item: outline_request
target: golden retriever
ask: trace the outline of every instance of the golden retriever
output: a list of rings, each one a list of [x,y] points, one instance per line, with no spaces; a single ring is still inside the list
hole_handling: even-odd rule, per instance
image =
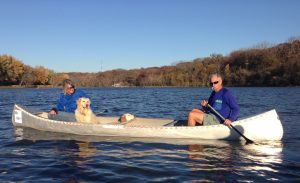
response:
[[[77,100],[77,109],[75,111],[75,117],[77,122],[90,123],[98,124],[99,123],[96,116],[93,112],[90,107],[91,104],[90,99],[82,97]]]

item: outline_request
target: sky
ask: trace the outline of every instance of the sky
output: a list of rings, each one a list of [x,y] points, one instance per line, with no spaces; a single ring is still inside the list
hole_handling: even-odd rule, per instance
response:
[[[165,0],[24,0],[0,0],[0,55],[6,54],[11,55],[25,64],[33,67],[42,66],[57,72],[98,72],[116,69],[135,69],[173,65],[179,62],[208,57],[213,54],[221,54],[225,56],[236,50],[250,48],[263,43],[277,44],[287,42],[290,37],[300,37],[300,0],[294,0]]]

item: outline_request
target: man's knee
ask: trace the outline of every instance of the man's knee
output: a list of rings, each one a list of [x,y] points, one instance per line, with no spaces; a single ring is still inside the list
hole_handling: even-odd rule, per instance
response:
[[[190,113],[189,111],[188,117],[195,117],[195,112],[191,111]]]

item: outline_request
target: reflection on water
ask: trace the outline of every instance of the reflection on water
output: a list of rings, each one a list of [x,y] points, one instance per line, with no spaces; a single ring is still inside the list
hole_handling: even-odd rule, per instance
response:
[[[68,140],[68,145],[73,144],[71,146],[76,148],[75,155],[79,156],[77,157],[75,161],[78,165],[88,164],[92,160],[89,158],[93,157],[99,152],[96,147],[94,147],[92,142],[86,141],[73,141],[76,139],[72,139],[72,136],[68,136],[68,134],[55,133],[51,132],[46,132],[32,129],[28,128],[22,128],[19,127],[15,128],[15,135],[16,141],[29,140],[35,141],[48,140]],[[71,153],[72,157],[74,155],[72,151]]]
[[[192,171],[199,172],[209,172],[208,179],[209,181],[212,173],[214,172],[216,176],[214,180],[225,182],[230,181],[230,176],[235,176],[236,180],[242,181],[248,176],[256,176],[256,180],[264,181],[265,180],[280,180],[279,176],[276,176],[279,172],[280,167],[282,163],[282,146],[281,142],[276,142],[256,144],[251,144],[245,145],[234,143],[221,142],[223,144],[216,144],[216,146],[204,145],[195,144],[187,146],[188,156],[187,156],[191,161],[187,165]]]
[[[223,182],[230,181],[228,175],[232,174],[233,166],[231,151],[231,144],[224,141],[220,141],[214,145],[196,144],[188,145],[187,148],[189,161],[188,161],[187,165],[189,169],[197,174],[203,174],[204,180],[208,181],[212,179],[219,182]],[[195,181],[199,181],[198,177],[195,177],[196,178],[191,180]]]
[[[265,173],[268,172],[278,173],[279,171],[277,166],[282,164],[281,163],[283,162],[282,157],[282,143],[280,142],[270,142],[272,143],[257,144],[259,145],[254,144],[250,144],[243,147],[245,151],[240,151],[241,156],[244,157],[245,161],[250,165],[242,167],[243,170],[257,172],[257,174],[261,176],[265,176]]]
[[[203,147],[202,145],[192,144],[193,145],[188,145],[188,158],[194,160],[203,160],[204,158],[203,151]]]
[[[282,146],[281,142],[253,144],[244,145],[244,142],[237,142],[210,140],[202,141],[191,139],[185,140],[140,138],[110,137],[101,137],[83,136],[49,132],[44,132],[28,128],[15,128],[16,140],[26,140],[37,141],[51,140],[60,143],[68,142],[70,147],[70,143],[74,143],[72,152],[64,152],[64,156],[71,161],[73,166],[89,168],[89,172],[93,172],[100,167],[106,167],[105,172],[109,166],[114,171],[123,172],[118,176],[123,177],[125,169],[130,169],[133,176],[135,171],[140,171],[146,174],[150,171],[153,175],[159,173],[163,170],[173,167],[184,169],[181,167],[184,166],[191,172],[183,177],[192,181],[207,180],[214,180],[222,182],[232,181],[231,177],[234,176],[236,180],[244,181],[246,176],[256,176],[257,180],[264,181],[269,176],[268,180],[277,180],[278,178],[274,175],[269,175],[278,173],[282,160]],[[161,159],[166,160],[161,163]],[[146,144],[152,144],[150,147]],[[160,167],[165,165],[165,168]]]
[[[93,142],[77,142],[78,148],[78,154],[77,152],[78,156],[82,159],[76,161],[76,163],[80,165],[81,164],[85,164],[90,162],[91,160],[88,158],[93,157],[97,154],[98,151],[97,148],[94,147],[92,143]]]
[[[256,179],[261,181],[268,180],[280,180],[280,176],[279,173],[283,162],[282,157],[282,146],[281,142],[272,142],[270,143],[241,145],[229,143],[223,143],[216,146],[199,145],[199,144],[188,145],[187,149],[188,151],[188,158],[194,161],[190,161],[187,165],[192,171],[199,172],[208,171],[210,176],[213,172],[218,176],[213,179],[223,182],[229,181],[227,177],[235,176],[237,180],[241,181],[246,178],[243,176],[256,176]],[[207,178],[209,181],[211,177]]]
[[[250,144],[242,147],[246,150],[247,154],[246,153],[247,158],[252,159],[250,160],[266,163],[282,163],[282,150],[283,146],[281,141],[273,141],[268,143],[254,144]],[[264,158],[267,157],[269,158]]]
[[[79,157],[86,158],[91,157],[96,155],[97,151],[98,150],[94,147],[93,146],[91,142],[78,142],[77,144],[79,148],[79,152],[78,153]]]
[[[117,172],[119,177],[122,178],[134,176],[138,172],[142,174],[154,176],[161,175],[157,180],[165,180],[166,176],[171,176],[167,180],[179,179],[195,181],[213,180],[223,182],[235,180],[247,180],[247,176],[254,176],[260,181],[264,181],[267,176],[269,181],[278,179],[275,175],[270,175],[270,173],[277,173],[282,160],[282,147],[281,142],[269,144],[268,143],[243,145],[238,142],[208,140],[204,141],[195,140],[191,139],[183,141],[171,139],[153,139],[145,138],[141,139],[118,137],[100,137],[82,136],[58,133],[40,131],[28,128],[15,128],[17,142],[25,140],[35,142],[42,142],[55,143],[52,147],[57,147],[55,154],[60,154],[63,161],[68,162],[72,168],[83,168],[85,173],[90,172],[97,174],[103,171],[107,174],[115,174],[111,172]],[[172,175],[163,173],[167,170],[171,171],[174,167],[183,170],[182,174]],[[68,147],[64,144],[68,142]],[[160,161],[164,158],[164,162]]]

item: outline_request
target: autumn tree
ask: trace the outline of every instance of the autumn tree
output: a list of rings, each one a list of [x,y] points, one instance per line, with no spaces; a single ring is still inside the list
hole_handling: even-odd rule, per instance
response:
[[[49,70],[42,66],[37,66],[33,69],[34,83],[34,84],[45,85],[45,84],[49,84],[49,83],[51,76]]]
[[[18,84],[20,81],[24,71],[24,64],[19,60],[11,56],[7,55],[0,55],[0,83],[3,84]]]
[[[29,85],[33,85],[35,81],[35,77],[33,73],[33,68],[27,65],[24,65],[24,71],[22,75],[21,80],[19,84],[19,85],[23,86],[22,85],[28,86]]]

